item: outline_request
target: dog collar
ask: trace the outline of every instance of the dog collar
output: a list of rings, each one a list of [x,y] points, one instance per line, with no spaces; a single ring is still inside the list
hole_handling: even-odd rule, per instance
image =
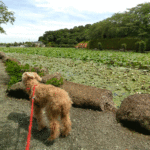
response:
[[[30,90],[31,92],[31,89],[30,88],[26,88],[26,90]],[[36,97],[37,96],[33,96],[32,99],[35,99]],[[38,85],[34,85],[33,91],[35,87],[36,86]],[[29,98],[31,98],[30,96]]]
[[[26,88],[26,90],[32,90],[30,88]],[[38,85],[33,85],[36,86]]]

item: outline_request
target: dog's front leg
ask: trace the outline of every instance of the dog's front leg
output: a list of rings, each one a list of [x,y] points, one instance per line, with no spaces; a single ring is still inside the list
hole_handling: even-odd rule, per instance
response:
[[[39,131],[46,127],[43,122],[43,118],[42,120],[43,117],[42,114],[42,110],[39,106],[35,105],[34,106],[34,114],[37,120],[38,125],[38,129]]]

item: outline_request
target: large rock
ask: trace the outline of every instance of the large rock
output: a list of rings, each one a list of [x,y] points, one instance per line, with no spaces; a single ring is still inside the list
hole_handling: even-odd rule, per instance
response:
[[[111,91],[105,89],[95,88],[97,87],[88,86],[71,82],[69,81],[64,80],[64,84],[60,86],[62,88],[67,91],[72,99],[72,100],[74,104],[73,105],[78,107],[85,108],[90,108],[96,110],[105,111],[111,111],[115,113],[116,113],[117,110],[114,104],[113,100],[113,96]]]
[[[24,98],[29,99],[29,97],[25,90],[26,87],[24,86],[22,82],[19,82],[11,86],[9,90],[7,90],[7,95],[10,96],[18,98]]]
[[[17,59],[7,56],[6,55],[5,53],[0,51],[0,59],[2,59],[3,63],[4,63],[10,60],[18,63],[18,65],[22,65],[21,64]]]
[[[136,95],[132,95],[124,99],[120,107],[117,111],[116,116],[117,120],[126,124],[126,125],[130,124],[130,125],[134,124],[135,125],[134,127],[138,126],[145,129],[150,131],[150,94],[134,94]]]
[[[74,104],[73,105],[78,107],[85,108],[89,108],[97,110],[103,110],[101,111],[107,110],[111,111],[115,113],[116,113],[117,110],[112,99],[113,99],[112,92],[108,90],[104,89],[96,88],[97,87],[88,86],[71,82],[64,79],[63,80],[64,84],[60,86],[60,87],[68,92]],[[61,77],[62,77],[60,73],[59,74],[58,72],[51,75],[47,75],[43,77],[42,78],[42,82],[45,83],[46,83],[46,81],[53,78],[57,78],[59,81]]]
[[[4,59],[2,58],[6,57],[5,53],[0,51],[0,59]]]
[[[6,56],[2,58],[3,62],[5,63],[9,61],[10,60],[18,63],[18,65],[22,65],[21,64],[17,59],[10,57]]]

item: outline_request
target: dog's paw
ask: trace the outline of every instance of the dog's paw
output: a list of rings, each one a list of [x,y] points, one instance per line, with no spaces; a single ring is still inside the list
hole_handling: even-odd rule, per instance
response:
[[[46,140],[50,142],[54,141],[55,138],[51,136],[52,137],[50,137]]]
[[[45,145],[49,146],[54,144],[54,141],[56,140],[50,141],[48,139],[44,141]]]
[[[69,133],[61,133],[61,137],[66,137],[71,134]]]

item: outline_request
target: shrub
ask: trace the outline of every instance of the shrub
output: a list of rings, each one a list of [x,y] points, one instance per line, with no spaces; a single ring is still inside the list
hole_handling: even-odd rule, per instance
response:
[[[46,47],[51,47],[52,45],[52,43],[50,42],[46,44]]]
[[[145,42],[146,42],[146,51],[150,51],[150,38],[147,38]]]
[[[29,70],[29,64],[25,64],[25,66],[22,66],[22,68],[25,72]]]
[[[55,44],[55,47],[59,47],[59,45],[57,44]]]
[[[10,47],[10,44],[6,44],[6,47]]]
[[[70,44],[70,45],[67,46],[69,47],[74,47],[74,44]]]
[[[33,43],[32,47],[36,47],[35,43]]]
[[[121,43],[121,48],[124,50],[126,50],[127,45],[125,44],[127,43],[123,43],[122,45]]]
[[[6,67],[6,70],[10,76],[10,81],[8,85],[8,88],[12,85],[22,80],[22,78],[21,67],[17,64],[18,63],[10,60],[9,60],[5,63]]]
[[[44,76],[45,75],[44,72],[40,72],[39,74],[38,72],[39,76]]]
[[[71,46],[68,44],[66,44],[66,47],[69,48]]]
[[[146,43],[144,41],[140,41],[139,50],[141,53],[144,53],[146,49]]]
[[[33,68],[31,68],[31,72],[35,72],[37,71]]]
[[[66,44],[61,44],[61,47],[66,47]]]
[[[46,84],[51,84],[58,87],[63,84],[63,78],[61,77],[59,81],[57,78],[53,78],[47,81]]]
[[[32,47],[32,43],[30,42],[26,42],[26,46],[28,47]]]
[[[55,47],[55,43],[53,42],[51,42],[51,46],[54,47]]]
[[[135,51],[138,52],[139,52],[140,42],[141,41],[137,41],[135,44]]]
[[[6,67],[7,65],[6,70],[10,76],[13,75],[11,76],[16,75],[16,73],[21,71],[21,67],[17,64],[19,63],[9,60],[5,63]]]
[[[136,47],[136,52],[139,52],[144,53],[146,49],[146,43],[143,41],[138,41],[135,43]]]
[[[20,79],[15,76],[12,76],[11,75],[10,80],[8,84],[8,89],[14,84],[21,81],[21,79]]]
[[[102,46],[101,42],[98,42],[98,49],[101,50],[102,50]]]
[[[89,43],[88,41],[86,49],[87,47],[89,50]]]

